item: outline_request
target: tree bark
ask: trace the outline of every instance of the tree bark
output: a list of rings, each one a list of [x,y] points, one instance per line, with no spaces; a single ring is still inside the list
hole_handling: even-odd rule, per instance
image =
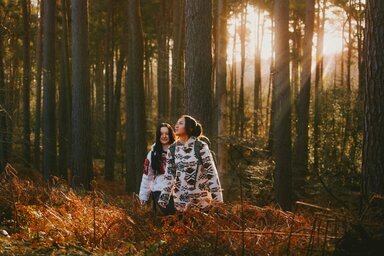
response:
[[[88,191],[91,187],[90,183],[93,178],[92,161],[92,154],[91,145],[92,139],[90,130],[91,126],[90,86],[88,57],[88,20],[87,5],[88,1],[84,0],[72,0],[72,57],[72,108],[72,168],[73,174],[72,181],[72,185],[77,188],[82,187]]]
[[[55,97],[56,91],[55,80],[56,77],[55,72],[55,41],[56,7],[56,1],[52,0],[44,0],[43,27],[43,89],[43,145],[43,175],[45,180],[49,179],[50,175],[56,175],[57,165],[56,134],[56,111]]]
[[[351,97],[352,93],[351,82],[351,77],[352,55],[353,46],[352,29],[352,2],[349,0],[349,4],[348,5],[349,9],[348,14],[348,40],[347,63],[347,77],[346,81],[347,85],[347,92],[346,103],[344,107],[345,117],[345,124],[343,138],[341,153],[342,155],[346,155],[347,146],[351,133],[350,128],[351,130],[351,109],[352,111],[351,104]],[[344,159],[343,156],[342,159]]]
[[[255,71],[254,78],[255,76],[254,83],[254,99],[253,114],[254,120],[253,130],[254,136],[258,137],[259,133],[259,121],[262,121],[261,114],[262,98],[261,67],[261,54],[262,44],[263,40],[264,24],[261,24],[261,11],[260,8],[258,12],[257,31],[257,41],[255,51],[255,65],[254,69]]]
[[[70,93],[71,87],[70,88],[69,59],[68,45],[67,20],[67,5],[66,0],[61,0],[61,14],[62,18],[61,39],[60,74],[59,97],[59,175],[63,178],[67,178],[67,172],[70,167],[70,155],[71,139],[70,141],[71,133],[71,97]]]
[[[107,180],[113,180],[114,176],[116,153],[117,133],[118,123],[120,123],[120,103],[121,93],[122,75],[124,67],[125,57],[125,51],[121,50],[119,60],[117,64],[116,81],[115,89],[114,94],[112,98],[112,103],[111,122],[110,126],[111,132],[110,130],[111,135],[110,140],[107,144],[109,147],[109,152],[106,156],[105,166],[106,176],[105,176]],[[122,48],[126,46],[122,45]]]
[[[172,79],[171,102],[171,118],[172,122],[176,122],[177,120],[184,111],[183,108],[183,97],[184,85],[183,81],[184,61],[184,29],[184,12],[179,10],[184,10],[184,0],[173,0],[173,40],[172,63]]]
[[[212,37],[212,2],[203,0],[185,0],[186,29],[186,58],[185,83],[186,88],[185,92],[186,110],[187,114],[191,115],[201,122],[204,128],[205,134],[209,137],[212,133],[211,129],[212,123],[212,92],[211,88],[212,78],[212,51],[211,47]]]
[[[320,0],[318,0],[317,29],[318,32],[316,54],[316,69],[315,82],[314,117],[314,162],[313,166],[315,173],[318,171],[319,165],[319,159],[320,137],[320,132],[321,112],[320,105],[322,94],[323,72],[323,50],[324,32],[325,16],[326,0],[324,0],[322,5],[320,8]]]
[[[224,187],[224,196],[228,198],[230,187],[230,177],[228,171],[228,147],[225,138],[229,135],[228,130],[229,129],[228,122],[227,88],[226,90],[227,82],[227,42],[228,38],[227,29],[227,0],[219,0],[217,3],[217,24],[216,47],[217,52],[216,61],[216,95],[215,99],[217,107],[217,122],[218,124],[217,128],[218,142],[217,150],[218,160],[218,169],[220,173],[223,189]]]
[[[128,5],[128,20],[129,24],[128,31],[129,31],[128,38],[128,61],[127,86],[132,86],[133,98],[133,123],[126,125],[133,125],[134,131],[132,134],[127,134],[127,136],[134,136],[134,145],[127,145],[127,153],[134,146],[135,167],[142,166],[143,160],[145,159],[146,149],[146,124],[144,88],[143,73],[143,34],[140,9],[140,0],[131,0]],[[136,192],[138,189],[140,174],[143,170],[137,169],[131,170],[130,179],[135,179],[134,186],[131,190]]]
[[[273,97],[273,87],[275,76],[275,57],[276,55],[275,50],[272,50],[271,56],[270,69],[269,83],[268,88],[266,108],[267,109],[266,114],[267,119],[266,122],[266,132],[268,132],[268,150],[273,151],[273,137],[274,121],[273,123],[274,115],[274,109],[273,105],[274,103],[272,99]],[[271,49],[275,49],[275,30],[276,30],[274,18],[272,13],[271,30],[272,30],[271,37]]]
[[[30,52],[30,0],[22,0],[23,26],[23,80],[23,152],[24,164],[29,167],[31,162],[30,137],[31,130],[30,125],[30,85],[31,75]]]
[[[235,18],[234,27],[235,27],[234,32],[233,39],[232,60],[231,66],[230,85],[230,104],[229,102],[230,108],[229,118],[230,126],[230,135],[234,135],[236,131],[236,110],[237,106],[236,102],[237,86],[237,81],[236,54],[236,46],[237,28],[236,30],[237,24],[236,20]]]
[[[168,40],[168,25],[169,13],[168,2],[170,1],[164,0],[160,0],[160,9],[158,15],[157,37],[158,49],[158,63],[157,70],[158,92],[158,117],[160,122],[163,122],[163,120],[168,120],[170,114],[169,109],[170,99],[169,76],[169,63]]]
[[[2,27],[0,27],[0,173],[2,173],[4,169],[7,160],[6,157],[6,138],[7,140],[6,134],[7,130],[6,121],[6,111],[5,107],[6,103],[5,96],[5,78],[4,65],[3,61],[4,61],[3,43],[4,37],[3,37],[5,33]]]
[[[241,54],[240,86],[239,100],[238,111],[239,123],[238,130],[240,137],[244,137],[245,121],[245,109],[244,88],[244,83],[245,61],[245,50],[246,30],[247,8],[247,0],[243,0],[241,18],[240,40]]]
[[[34,166],[38,169],[40,166],[40,143],[41,121],[41,96],[42,74],[42,45],[43,23],[44,1],[40,1],[40,16],[38,28],[36,36],[36,105],[35,116],[34,139]]]
[[[308,132],[309,116],[310,94],[312,65],[312,44],[314,28],[315,6],[315,0],[306,0],[306,10],[305,27],[302,69],[300,85],[300,90],[298,106],[298,126],[295,150],[295,159],[294,166],[295,170],[294,183],[294,187],[295,191],[302,191],[305,184],[305,178],[308,174],[308,160],[309,156],[308,139],[309,141]]]
[[[290,210],[292,202],[291,166],[291,124],[290,75],[289,77],[290,69],[289,34],[288,23],[289,25],[289,1],[283,0],[275,0],[274,9],[274,14],[276,25],[275,33],[276,43],[276,68],[275,77],[273,85],[273,110],[274,114],[273,119],[274,124],[273,129],[273,153],[275,161],[275,182],[274,186],[276,199],[279,205],[285,210]]]
[[[366,0],[366,22],[365,37],[364,41],[365,45],[364,58],[365,65],[364,76],[365,80],[364,89],[364,127],[363,150],[362,179],[362,192],[364,204],[367,204],[370,196],[374,193],[384,195],[384,121],[382,111],[384,107],[384,39],[384,26],[382,26],[384,19],[384,2],[380,0]]]
[[[113,145],[110,145],[113,139],[112,128],[113,89],[113,65],[114,67],[113,58],[113,36],[112,31],[113,23],[112,25],[113,15],[113,5],[112,0],[110,0],[108,8],[106,29],[105,40],[105,161],[104,176],[106,180],[114,180],[114,175],[113,162],[112,158],[114,158]]]

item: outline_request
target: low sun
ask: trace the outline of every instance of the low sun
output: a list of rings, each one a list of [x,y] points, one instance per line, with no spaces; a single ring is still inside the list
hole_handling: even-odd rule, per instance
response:
[[[260,11],[252,5],[247,6],[246,30],[246,36],[245,53],[247,59],[254,59],[257,40],[262,41],[261,48],[261,57],[264,59],[268,59],[272,56],[271,36],[272,38],[271,25],[271,20],[269,14],[264,11]],[[342,41],[343,39],[341,30],[345,17],[340,17],[340,15],[334,14],[338,12],[338,7],[332,7],[326,11],[326,16],[324,42],[323,55],[334,55],[340,53],[342,50]],[[233,13],[229,15],[228,24],[228,46],[227,50],[228,62],[232,64],[233,52],[234,52],[237,63],[241,57],[239,31],[240,31],[241,13]],[[261,36],[258,36],[258,22],[260,22],[260,35],[262,30],[265,33]],[[316,33],[314,33],[314,51],[316,46]],[[236,39],[233,38],[236,33]]]

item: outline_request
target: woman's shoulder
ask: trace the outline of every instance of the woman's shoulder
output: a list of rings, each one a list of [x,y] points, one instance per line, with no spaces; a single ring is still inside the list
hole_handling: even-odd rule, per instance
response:
[[[156,144],[152,144],[154,145],[151,145],[151,149],[149,150],[147,154],[147,158],[150,158],[152,153],[154,149]]]

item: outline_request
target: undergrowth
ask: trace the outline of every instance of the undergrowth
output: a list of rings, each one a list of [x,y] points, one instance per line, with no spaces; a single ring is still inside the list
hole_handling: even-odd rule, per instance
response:
[[[245,203],[241,204],[237,203],[215,205],[206,212],[192,210],[166,217],[157,215],[151,210],[151,206],[140,207],[135,198],[128,196],[113,198],[100,191],[83,192],[75,192],[63,182],[55,177],[49,185],[39,184],[30,180],[19,178],[15,169],[8,165],[5,172],[1,174],[0,191],[0,206],[2,210],[2,226],[8,229],[11,235],[9,239],[16,241],[26,241],[42,247],[62,247],[75,246],[90,254],[151,255],[273,255],[289,254],[300,255],[307,254],[312,255],[327,254],[334,250],[335,243],[345,232],[346,214],[331,212],[327,209],[316,209],[319,213],[313,214],[308,211],[285,212],[274,206],[259,207]],[[308,204],[301,204],[299,208],[306,208]],[[343,216],[344,222],[338,216]]]

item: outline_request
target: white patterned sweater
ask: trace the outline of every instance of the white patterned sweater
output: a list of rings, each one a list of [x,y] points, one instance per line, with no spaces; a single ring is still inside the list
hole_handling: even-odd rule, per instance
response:
[[[196,137],[190,137],[186,143],[175,142],[175,152],[174,157],[169,149],[167,153],[167,158],[166,171],[162,186],[163,188],[162,192],[159,198],[159,203],[162,202],[167,204],[172,193],[174,198],[175,208],[180,211],[186,210],[188,208],[193,207],[204,208],[212,203],[212,201],[219,202],[223,202],[222,191],[217,170],[210,151],[207,144],[199,140],[201,160],[200,161],[195,153],[195,148],[198,149],[199,147],[195,147]]]
[[[143,201],[148,201],[149,199],[150,193],[156,191],[161,191],[163,187],[164,181],[166,161],[166,154],[164,153],[162,157],[161,172],[163,173],[156,175],[155,172],[151,166],[151,156],[152,152],[154,149],[155,144],[153,144],[144,162],[143,174],[140,189],[139,195],[139,199]]]

